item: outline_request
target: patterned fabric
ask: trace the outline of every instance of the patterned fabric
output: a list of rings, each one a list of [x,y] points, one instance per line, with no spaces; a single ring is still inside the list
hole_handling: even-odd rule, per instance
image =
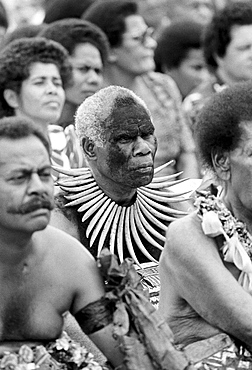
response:
[[[66,139],[66,148],[65,152],[70,162],[70,167],[72,168],[76,168],[87,167],[87,165],[83,152],[79,143],[79,140],[76,134],[75,129],[73,124],[71,124],[66,127],[64,131]]]
[[[69,125],[64,129],[58,125],[49,125],[48,129],[49,133],[49,137],[51,142],[52,148],[52,159],[54,165],[66,168],[73,168],[86,167],[87,165],[76,134],[75,131],[74,125]]]
[[[244,353],[240,352],[234,344],[224,350],[194,365],[195,369],[200,370],[211,370],[215,369],[230,370],[249,369],[252,369],[252,358],[249,352],[245,351]]]
[[[155,132],[158,142],[158,147],[155,159],[155,166],[157,167],[173,159],[178,160],[181,153],[194,152],[195,148],[194,141],[185,116],[182,109],[182,101],[180,93],[174,81],[169,76],[156,72],[152,72],[137,78],[137,83],[134,92],[144,100],[150,110],[155,128]],[[168,166],[164,172],[167,175],[177,172],[176,167]]]

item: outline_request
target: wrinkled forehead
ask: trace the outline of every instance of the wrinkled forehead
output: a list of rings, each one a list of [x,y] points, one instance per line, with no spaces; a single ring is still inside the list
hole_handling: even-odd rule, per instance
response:
[[[106,124],[106,130],[109,130],[111,134],[116,132],[137,129],[143,128],[154,131],[154,128],[150,114],[146,108],[141,104],[137,102],[133,99],[129,97],[119,101],[117,101],[112,110],[108,120]]]

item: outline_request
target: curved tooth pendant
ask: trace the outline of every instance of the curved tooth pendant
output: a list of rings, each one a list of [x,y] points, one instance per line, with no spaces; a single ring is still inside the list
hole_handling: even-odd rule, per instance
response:
[[[121,263],[125,257],[125,247],[136,264],[140,266],[135,248],[138,248],[149,261],[156,262],[158,261],[149,253],[140,237],[140,234],[146,242],[158,249],[162,251],[165,238],[164,234],[167,227],[168,223],[186,214],[184,212],[168,207],[169,203],[188,200],[189,199],[183,196],[188,192],[180,193],[174,193],[168,187],[186,180],[176,180],[179,174],[160,177],[154,177],[153,181],[148,185],[137,189],[137,196],[134,204],[128,207],[120,206],[110,199],[99,187],[93,177],[91,170],[87,168],[67,170],[55,167],[56,170],[65,175],[57,183],[65,193],[65,197],[68,201],[66,207],[79,206],[78,211],[82,216],[82,221],[88,222],[86,230],[86,237],[90,239],[90,248],[98,237],[98,256],[104,245],[105,240],[109,238],[109,248],[111,252],[118,255]],[[171,163],[170,162],[155,170],[155,174]]]

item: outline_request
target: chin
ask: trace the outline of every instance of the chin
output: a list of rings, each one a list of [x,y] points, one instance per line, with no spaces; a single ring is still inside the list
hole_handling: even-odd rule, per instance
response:
[[[147,176],[146,174],[146,176],[136,179],[135,178],[134,185],[135,188],[148,185],[152,180],[153,179],[153,175],[149,175]]]
[[[27,226],[32,232],[39,231],[44,229],[48,226],[50,219],[50,215],[49,213],[45,213],[43,214],[39,214],[36,216],[34,216],[28,220],[27,221]]]

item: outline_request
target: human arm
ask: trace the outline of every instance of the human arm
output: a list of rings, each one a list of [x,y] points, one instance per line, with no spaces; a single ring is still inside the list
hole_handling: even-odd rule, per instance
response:
[[[188,303],[192,309],[211,325],[242,341],[251,352],[252,350],[252,324],[251,320],[252,310],[252,297],[238,284],[237,279],[239,271],[232,265],[225,265],[220,257],[217,245],[215,240],[204,235],[201,229],[200,221],[194,213],[184,218],[174,222],[170,225],[167,234],[165,248],[160,260],[160,277],[161,281],[160,308],[161,312],[168,315],[168,309],[173,303],[173,297],[170,297],[168,291],[176,292],[177,296]],[[191,330],[195,329],[192,325]],[[193,319],[190,323],[193,325]]]
[[[75,292],[74,296],[74,300],[71,306],[70,312],[76,319],[81,328],[84,332],[100,350],[112,365],[116,367],[121,365],[124,357],[119,347],[118,341],[113,338],[112,331],[112,317],[111,312],[105,309],[105,313],[106,319],[102,321],[100,317],[96,317],[96,313],[93,309],[90,316],[82,315],[87,306],[91,305],[91,308],[96,306],[96,302],[102,301],[105,292],[104,287],[104,283],[98,270],[95,260],[85,248],[78,243],[81,249],[71,251],[71,257],[69,254],[69,264],[72,260],[72,268],[74,265],[74,271],[71,272],[71,277]],[[89,329],[91,328],[90,322],[91,318],[98,323],[93,331]]]

